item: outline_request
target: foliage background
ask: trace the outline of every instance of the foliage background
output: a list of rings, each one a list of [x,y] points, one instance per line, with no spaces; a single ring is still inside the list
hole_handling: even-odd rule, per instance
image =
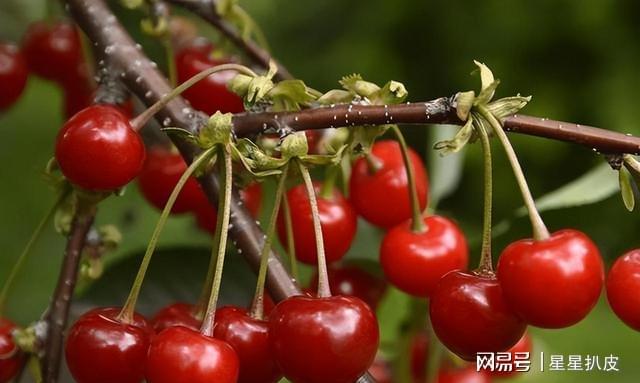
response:
[[[274,54],[296,75],[318,90],[334,87],[341,76],[356,71],[375,83],[394,79],[406,83],[411,100],[425,100],[479,87],[477,79],[469,76],[474,58],[486,62],[502,82],[497,96],[519,93],[535,96],[525,110],[527,114],[588,124],[640,135],[638,104],[640,46],[638,42],[640,3],[630,0],[560,0],[522,1],[326,0],[322,1],[244,0],[240,1],[265,29]],[[54,197],[38,175],[51,155],[56,132],[62,122],[60,91],[49,83],[32,77],[24,96],[14,108],[0,116],[0,182],[0,244],[0,281],[4,280],[13,261]],[[570,372],[526,374],[522,381],[551,382],[635,382],[640,376],[640,336],[618,321],[603,300],[587,319],[573,328],[555,331],[532,329],[538,351],[561,354],[619,355],[621,373]],[[619,196],[609,192],[617,190],[615,172],[602,170],[581,190],[575,191],[559,204],[591,197],[596,192],[612,196],[592,204],[548,211],[543,215],[552,230],[573,226],[588,233],[597,242],[608,264],[626,250],[639,246],[637,213],[626,213]],[[125,236],[123,246],[106,261],[117,268],[83,296],[83,303],[73,308],[76,314],[90,304],[118,304],[123,299],[158,213],[146,205],[133,184],[123,198],[112,198],[100,208],[99,223],[117,223]],[[163,235],[163,252],[153,267],[142,310],[147,312],[172,299],[194,297],[209,237],[197,231],[191,217],[172,218]],[[411,145],[423,155],[432,174],[433,189],[457,180],[459,161],[464,172],[455,191],[438,204],[438,212],[456,218],[469,237],[477,259],[481,218],[482,173],[479,148],[471,147],[463,158],[441,162],[430,149],[436,127],[407,127]],[[540,196],[569,183],[603,161],[588,148],[531,137],[511,135],[535,196]],[[64,240],[50,230],[39,242],[19,281],[10,309],[11,316],[25,325],[39,316],[46,305],[60,264]],[[495,222],[510,220],[494,241],[495,258],[509,241],[530,235],[527,218],[512,218],[522,203],[506,159],[495,145]],[[0,40],[18,40],[29,22],[45,15],[43,0],[3,0],[0,4]],[[241,259],[231,254],[225,297],[229,301],[246,301],[254,284]],[[380,312],[384,340],[394,340],[398,335],[398,324],[410,303],[393,291]],[[375,261],[380,233],[361,224],[358,242],[348,257]],[[138,14],[119,10],[127,27],[138,36]],[[162,53],[158,43],[143,37],[145,50],[161,62]],[[203,25],[201,33],[216,39],[215,33]],[[452,135],[451,128],[439,135]]]

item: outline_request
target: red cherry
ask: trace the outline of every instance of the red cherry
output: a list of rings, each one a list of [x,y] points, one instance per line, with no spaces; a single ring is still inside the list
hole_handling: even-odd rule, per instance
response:
[[[68,367],[76,382],[81,383],[140,383],[144,378],[144,366],[152,330],[146,321],[142,316],[135,314],[133,323],[127,324],[120,322],[117,318],[120,312],[120,308],[98,308],[83,314],[71,328],[68,334],[65,349],[65,354]]]
[[[411,227],[411,220],[406,221],[388,231],[381,244],[380,257],[380,263],[388,281],[401,290],[409,294],[420,297],[428,297],[432,295],[439,281],[448,271],[466,269],[468,261],[468,248],[465,237],[455,223],[448,219],[440,216],[433,215],[423,218],[426,230],[418,233],[414,232]]]
[[[429,346],[429,338],[427,332],[419,332],[411,340],[409,352],[410,358],[410,369],[413,382],[418,383],[426,381],[427,373],[427,361]]]
[[[22,44],[24,54],[30,71],[39,76],[62,83],[72,81],[74,77],[70,80],[68,75],[75,76],[74,70],[83,60],[80,37],[74,25],[64,22],[59,22],[51,24],[44,22],[37,22],[30,25],[25,34]]]
[[[490,383],[491,381],[490,376],[482,372],[477,372],[475,365],[469,365],[462,368],[457,368],[446,366],[441,367],[436,378],[436,383]]]
[[[522,355],[523,353],[527,353],[527,357],[526,360],[529,360],[531,355],[532,349],[533,347],[531,338],[526,331],[525,333],[519,341],[506,352],[511,353],[510,360],[512,362],[499,362],[502,364],[511,366],[509,371],[488,370],[482,371],[490,376],[499,377],[510,377],[519,373],[516,370],[516,364],[513,362],[516,361],[516,355]]]
[[[244,111],[243,101],[239,96],[227,89],[227,83],[236,76],[236,71],[224,71],[213,74],[194,85],[183,93],[184,97],[189,101],[194,108],[211,115],[218,111],[225,113],[238,113]],[[212,49],[211,45],[198,45],[184,48],[178,54],[176,60],[178,79],[181,83],[187,80],[205,69],[230,62],[226,60],[216,60],[210,57]]]
[[[367,370],[374,360],[379,342],[378,325],[373,313],[367,304],[355,297],[336,296],[325,298],[317,298],[302,296],[295,296],[280,302],[271,314],[269,324],[269,335],[273,354],[285,377],[294,382],[317,383],[352,383]]]
[[[17,375],[23,362],[24,362],[22,353],[14,342],[12,332],[16,329],[16,325],[6,319],[0,317],[0,383],[9,383]]]
[[[331,265],[328,269],[329,284],[332,294],[337,295],[354,296],[362,300],[370,306],[374,312],[386,289],[386,283],[381,279],[356,266],[348,265]],[[318,276],[316,271],[311,278],[310,287],[311,291],[317,291]]]
[[[177,326],[166,329],[154,337],[149,348],[146,364],[146,378],[149,383],[237,383],[239,364],[238,358],[232,347],[224,341],[206,336],[197,331],[185,327]]]
[[[365,158],[360,158],[354,163],[350,180],[350,200],[358,214],[371,223],[384,228],[390,228],[399,224],[410,218],[412,214],[406,171],[401,152],[400,146],[396,141],[385,140],[374,143],[371,154],[380,168],[372,172]],[[415,175],[416,186],[420,206],[423,210],[427,203],[428,183],[426,170],[418,154],[409,148],[409,155]]]
[[[181,155],[177,152],[158,147],[149,151],[142,170],[138,177],[138,183],[140,190],[147,201],[156,208],[162,210],[167,202],[170,195],[180,178],[186,170],[187,166]],[[202,197],[203,191],[195,178],[190,178],[184,186],[177,199],[171,211],[172,213],[177,214],[184,213],[196,209],[195,203]]]
[[[87,190],[106,191],[117,189],[125,185],[139,174],[143,166],[145,155],[144,145],[140,137],[133,129],[125,115],[115,107],[104,105],[93,105],[79,112],[65,123],[58,135],[56,142],[55,157],[65,177],[71,182]]]
[[[474,360],[477,352],[494,352],[505,351],[514,345],[522,337],[527,325],[512,311],[503,298],[503,289],[495,277],[459,271],[452,271],[442,277],[431,297],[430,306],[430,316],[434,331],[442,343],[450,350],[462,358],[468,360]]]
[[[217,213],[216,208],[212,207],[204,193],[199,193],[199,196],[196,200],[194,209],[198,225],[202,230],[207,231],[212,234],[215,233],[217,218]],[[251,214],[255,217],[257,217],[259,213],[262,195],[262,189],[259,183],[254,183],[249,185],[245,188],[240,190],[240,196],[243,202]]]
[[[628,252],[616,260],[609,272],[606,283],[607,297],[611,308],[622,321],[635,330],[640,331],[640,296],[638,293],[640,290],[640,249],[636,249]]]
[[[230,344],[236,352],[239,360],[239,383],[276,383],[281,379],[282,375],[272,356],[268,339],[269,335],[267,321],[255,319],[248,315],[247,311],[241,308],[228,306],[220,308],[216,311],[214,336]]]
[[[14,104],[23,92],[28,78],[28,72],[25,60],[23,56],[15,45],[11,44],[0,43],[0,83],[2,86],[0,89],[0,110],[6,109]]]
[[[321,183],[314,182],[327,262],[334,262],[342,258],[349,249],[356,233],[357,225],[357,216],[349,203],[335,187],[330,198],[323,197],[319,194],[322,187]],[[294,237],[296,257],[302,262],[308,264],[317,264],[316,242],[310,205],[305,186],[301,184],[294,187],[288,191],[286,197],[289,203]],[[281,243],[286,244],[286,227],[282,209],[277,222],[278,235]]]
[[[511,308],[529,324],[545,328],[560,328],[570,326],[578,322],[588,314],[597,302],[601,292],[604,278],[604,266],[597,247],[584,233],[568,229],[553,233],[548,239],[537,241],[530,239],[519,240],[509,245],[500,256],[497,269],[497,274],[503,289],[505,298]]]
[[[159,333],[166,328],[176,326],[183,326],[198,331],[201,326],[201,321],[197,319],[194,315],[195,308],[194,305],[183,303],[174,303],[163,308],[155,314],[155,315],[150,321],[150,323],[156,333]]]

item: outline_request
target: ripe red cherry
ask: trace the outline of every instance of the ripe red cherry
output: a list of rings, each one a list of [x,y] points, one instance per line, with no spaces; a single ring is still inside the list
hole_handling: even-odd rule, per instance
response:
[[[140,173],[145,159],[145,148],[140,136],[134,131],[126,116],[115,107],[104,105],[93,105],[79,112],[65,123],[58,135],[56,142],[55,156],[58,164],[66,178],[74,184],[88,190],[105,191],[117,189],[125,185]]]
[[[191,87],[183,93],[184,97],[189,101],[194,108],[211,115],[218,111],[225,113],[238,113],[244,111],[243,101],[239,96],[227,89],[227,83],[236,76],[236,71],[222,71],[214,74],[199,82]],[[179,82],[183,82],[202,71],[209,68],[230,62],[225,60],[218,60],[210,57],[212,49],[211,45],[200,45],[183,48],[178,54],[176,60],[178,78]]]
[[[604,266],[597,247],[584,233],[568,229],[553,233],[548,239],[537,241],[530,239],[519,240],[509,245],[500,256],[497,269],[497,274],[504,292],[505,299],[511,308],[530,325],[546,328],[560,328],[570,326],[582,320],[596,304],[601,292],[604,278]]]
[[[28,76],[28,72],[25,60],[23,56],[15,45],[2,43],[0,46],[0,84],[2,84],[0,91],[0,110],[6,109],[14,104],[22,93],[26,84]]]
[[[181,155],[168,149],[158,147],[149,151],[142,170],[138,177],[138,183],[140,190],[147,201],[156,208],[162,210],[167,202],[170,195],[180,178],[186,170],[187,166]],[[172,213],[177,214],[184,213],[196,209],[195,205],[202,196],[202,190],[195,178],[190,178],[184,186],[175,203],[171,211]]]
[[[247,311],[237,307],[227,306],[216,310],[214,337],[230,344],[236,352],[239,360],[239,374],[238,383],[275,383],[280,381],[282,375],[274,360],[270,350],[268,326],[268,321],[255,319],[248,315]]]
[[[418,332],[411,341],[409,350],[410,360],[410,369],[413,382],[417,383],[426,381],[427,375],[427,360],[429,348],[429,338],[427,332]]]
[[[216,208],[212,207],[204,193],[199,193],[199,197],[196,199],[194,212],[196,216],[197,222],[199,228],[212,234],[215,233],[217,218],[217,213]],[[239,191],[241,199],[251,214],[255,217],[257,217],[259,213],[262,195],[262,189],[259,183],[254,183],[249,185],[245,188]]]
[[[457,368],[450,366],[444,366],[439,369],[437,378],[436,379],[436,383],[490,383],[491,381],[490,376],[482,372],[477,372],[475,365],[469,365],[462,368]]]
[[[149,383],[237,383],[239,364],[238,358],[232,347],[224,341],[206,336],[197,331],[181,326],[166,328],[159,334],[154,337],[149,348],[146,364],[146,378]]]
[[[6,383],[11,381],[18,373],[23,362],[23,355],[14,342],[12,333],[16,328],[15,324],[8,320],[0,317],[0,383]]]
[[[524,359],[530,360],[532,350],[533,346],[532,341],[530,336],[525,332],[521,339],[513,346],[507,352],[511,354],[510,359],[511,362],[501,362],[502,365],[511,365],[510,370],[506,371],[499,371],[495,368],[493,371],[489,370],[482,371],[490,376],[499,377],[510,377],[519,373],[516,370],[516,355],[521,355],[524,353],[528,353],[528,356]]]
[[[122,323],[117,318],[120,308],[98,308],[83,314],[71,328],[68,334],[65,349],[65,354],[68,367],[76,382],[81,383],[140,383],[144,378],[144,366],[152,330],[144,318],[136,313],[133,323],[129,324]]]
[[[166,328],[176,326],[182,326],[198,331],[201,326],[201,320],[198,320],[194,315],[195,306],[194,305],[183,303],[174,303],[163,308],[155,314],[155,315],[149,322],[156,333],[159,333]]]
[[[75,76],[75,69],[83,61],[81,44],[79,35],[74,25],[64,22],[58,22],[51,24],[44,22],[37,22],[30,25],[25,34],[22,44],[23,51],[29,68],[31,72],[44,78],[62,83],[72,81],[74,77],[69,80],[69,75]]]
[[[433,215],[423,218],[426,231],[417,233],[412,230],[411,220],[406,221],[387,232],[381,244],[380,257],[381,266],[388,281],[401,290],[409,294],[420,297],[428,297],[432,295],[439,281],[448,271],[466,269],[468,261],[468,248],[465,237],[458,227],[450,219]]]
[[[412,213],[406,171],[401,152],[400,146],[396,141],[385,140],[374,143],[371,154],[379,167],[377,170],[371,170],[365,158],[360,158],[354,163],[350,180],[350,200],[358,214],[371,223],[384,228],[390,228],[399,224],[410,218]],[[425,208],[427,203],[428,183],[426,170],[418,154],[409,148],[409,155],[415,175],[417,193],[421,209]]]
[[[64,105],[64,110],[66,118],[70,118],[75,114],[93,104],[95,96],[94,84],[90,81],[88,69],[85,64],[81,63],[76,68],[75,73],[70,71],[70,72],[66,81],[63,85]]]
[[[374,313],[386,289],[386,283],[381,279],[369,273],[361,268],[351,265],[331,265],[328,269],[328,275],[330,288],[333,295],[354,296],[362,300],[369,305]],[[311,277],[310,288],[311,291],[317,291],[318,277],[317,272]]]
[[[611,308],[622,321],[635,330],[640,331],[640,297],[638,293],[640,290],[640,250],[636,249],[628,252],[616,260],[609,272],[606,283],[607,297]]]
[[[356,233],[357,225],[357,216],[349,203],[335,187],[330,198],[321,197],[320,192],[322,186],[320,182],[314,182],[321,225],[327,262],[334,262],[342,258],[350,247]],[[317,264],[316,242],[310,205],[305,186],[301,184],[294,187],[287,192],[286,197],[289,204],[297,259],[306,264]],[[281,243],[286,244],[287,237],[284,217],[282,209],[277,222],[278,235]]]
[[[271,314],[269,322],[269,334],[272,351],[278,365],[286,377],[293,382],[318,383],[352,383],[367,370],[374,360],[379,342],[378,325],[373,313],[367,304],[355,297],[336,296],[325,298],[316,298],[304,296],[295,296],[280,302]]]
[[[503,290],[496,277],[459,271],[452,271],[445,275],[439,282],[431,297],[430,306],[430,316],[434,331],[442,343],[450,350],[465,360],[475,360],[476,352],[496,352],[508,350],[521,338],[526,328],[526,324],[512,311],[503,298]]]

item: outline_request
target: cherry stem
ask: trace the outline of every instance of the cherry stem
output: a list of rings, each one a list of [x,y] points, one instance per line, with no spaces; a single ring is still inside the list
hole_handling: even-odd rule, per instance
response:
[[[536,240],[544,240],[550,237],[549,232],[536,208],[535,203],[518,160],[517,156],[506,134],[503,129],[501,124],[490,111],[483,106],[479,106],[478,110],[483,117],[489,122],[493,130],[500,141],[510,162],[514,174],[521,192],[526,208],[527,208],[533,230],[533,238]]]
[[[304,182],[310,204],[313,224],[314,228],[316,243],[318,270],[318,283],[317,298],[323,298],[330,297],[331,293],[328,279],[328,275],[324,243],[320,219],[317,201],[314,187],[308,170],[304,164],[299,160],[297,160]]]
[[[321,188],[319,194],[319,196],[325,199],[332,199],[335,185],[338,177],[340,173],[341,169],[339,165],[332,165],[327,168],[325,177]]]
[[[266,278],[268,267],[268,263],[275,231],[279,210],[284,192],[286,188],[286,181],[289,163],[286,163],[283,169],[278,184],[274,198],[274,205],[270,216],[265,238],[260,257],[260,265],[257,280],[256,289],[251,311],[251,316],[256,319],[260,320],[264,320],[264,295]]]
[[[0,292],[0,318],[4,311],[7,300],[15,279],[19,273],[28,257],[34,245],[40,237],[46,225],[62,203],[67,197],[71,189],[66,185],[64,190],[60,194],[53,205],[39,222],[26,245],[14,264]]]
[[[480,137],[484,160],[484,190],[483,195],[484,199],[483,210],[483,219],[482,240],[480,261],[478,269],[481,273],[493,273],[491,242],[492,222],[492,161],[491,148],[487,132],[481,124],[478,124],[476,130]]]
[[[401,131],[397,125],[393,125],[391,128],[396,136],[399,143],[406,171],[409,189],[409,193],[411,202],[412,214],[412,231],[416,233],[423,232],[427,229],[423,220],[416,188],[415,174],[409,155],[409,150],[403,135]]]
[[[222,152],[224,164],[224,176],[222,188],[224,191],[223,198],[219,199],[218,204],[218,219],[212,252],[213,255],[217,251],[215,272],[208,303],[200,331],[204,336],[213,337],[216,310],[222,278],[227,243],[229,222],[231,206],[232,186],[232,159],[227,147],[219,151]]]
[[[372,153],[368,152],[367,151],[364,155],[367,164],[368,170],[371,175],[375,174],[378,170],[380,170],[381,166],[378,160]]]
[[[195,159],[181,176],[171,193],[167,201],[153,232],[139,269],[128,297],[121,311],[118,316],[118,320],[124,323],[132,323],[135,308],[144,278],[161,233],[175,202],[183,187],[192,175],[203,163],[209,159],[214,151],[215,147],[206,150]]]
[[[290,206],[287,198],[283,198],[282,201],[284,217],[287,243],[287,252],[289,256],[290,266],[290,272],[293,279],[297,280],[299,275],[298,270],[297,260],[296,258],[295,241],[293,233],[293,225],[291,215]]]
[[[135,131],[142,128],[155,114],[161,110],[172,100],[186,90],[198,82],[215,73],[228,70],[233,70],[246,75],[254,77],[257,76],[252,70],[242,65],[236,64],[224,64],[206,69],[193,76],[175,88],[143,112],[131,120],[130,123]]]

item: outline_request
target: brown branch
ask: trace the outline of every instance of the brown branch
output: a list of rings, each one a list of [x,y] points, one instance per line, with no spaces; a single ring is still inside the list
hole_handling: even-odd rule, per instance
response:
[[[171,3],[187,9],[196,14],[208,22],[242,51],[247,55],[250,60],[264,68],[268,68],[270,60],[273,60],[269,53],[254,42],[250,40],[245,40],[236,28],[228,22],[223,19],[215,10],[215,3],[211,0],[168,0],[167,3]],[[275,77],[279,80],[290,79],[294,77],[289,72],[281,63],[276,62],[278,71]]]
[[[44,346],[44,355],[42,363],[43,371],[43,378],[45,383],[53,383],[57,381],[60,367],[63,341],[63,333],[66,327],[72,298],[77,279],[80,257],[85,244],[86,238],[94,219],[96,211],[95,206],[87,207],[79,206],[71,225],[61,269],[51,303],[46,314],[47,329]]]

